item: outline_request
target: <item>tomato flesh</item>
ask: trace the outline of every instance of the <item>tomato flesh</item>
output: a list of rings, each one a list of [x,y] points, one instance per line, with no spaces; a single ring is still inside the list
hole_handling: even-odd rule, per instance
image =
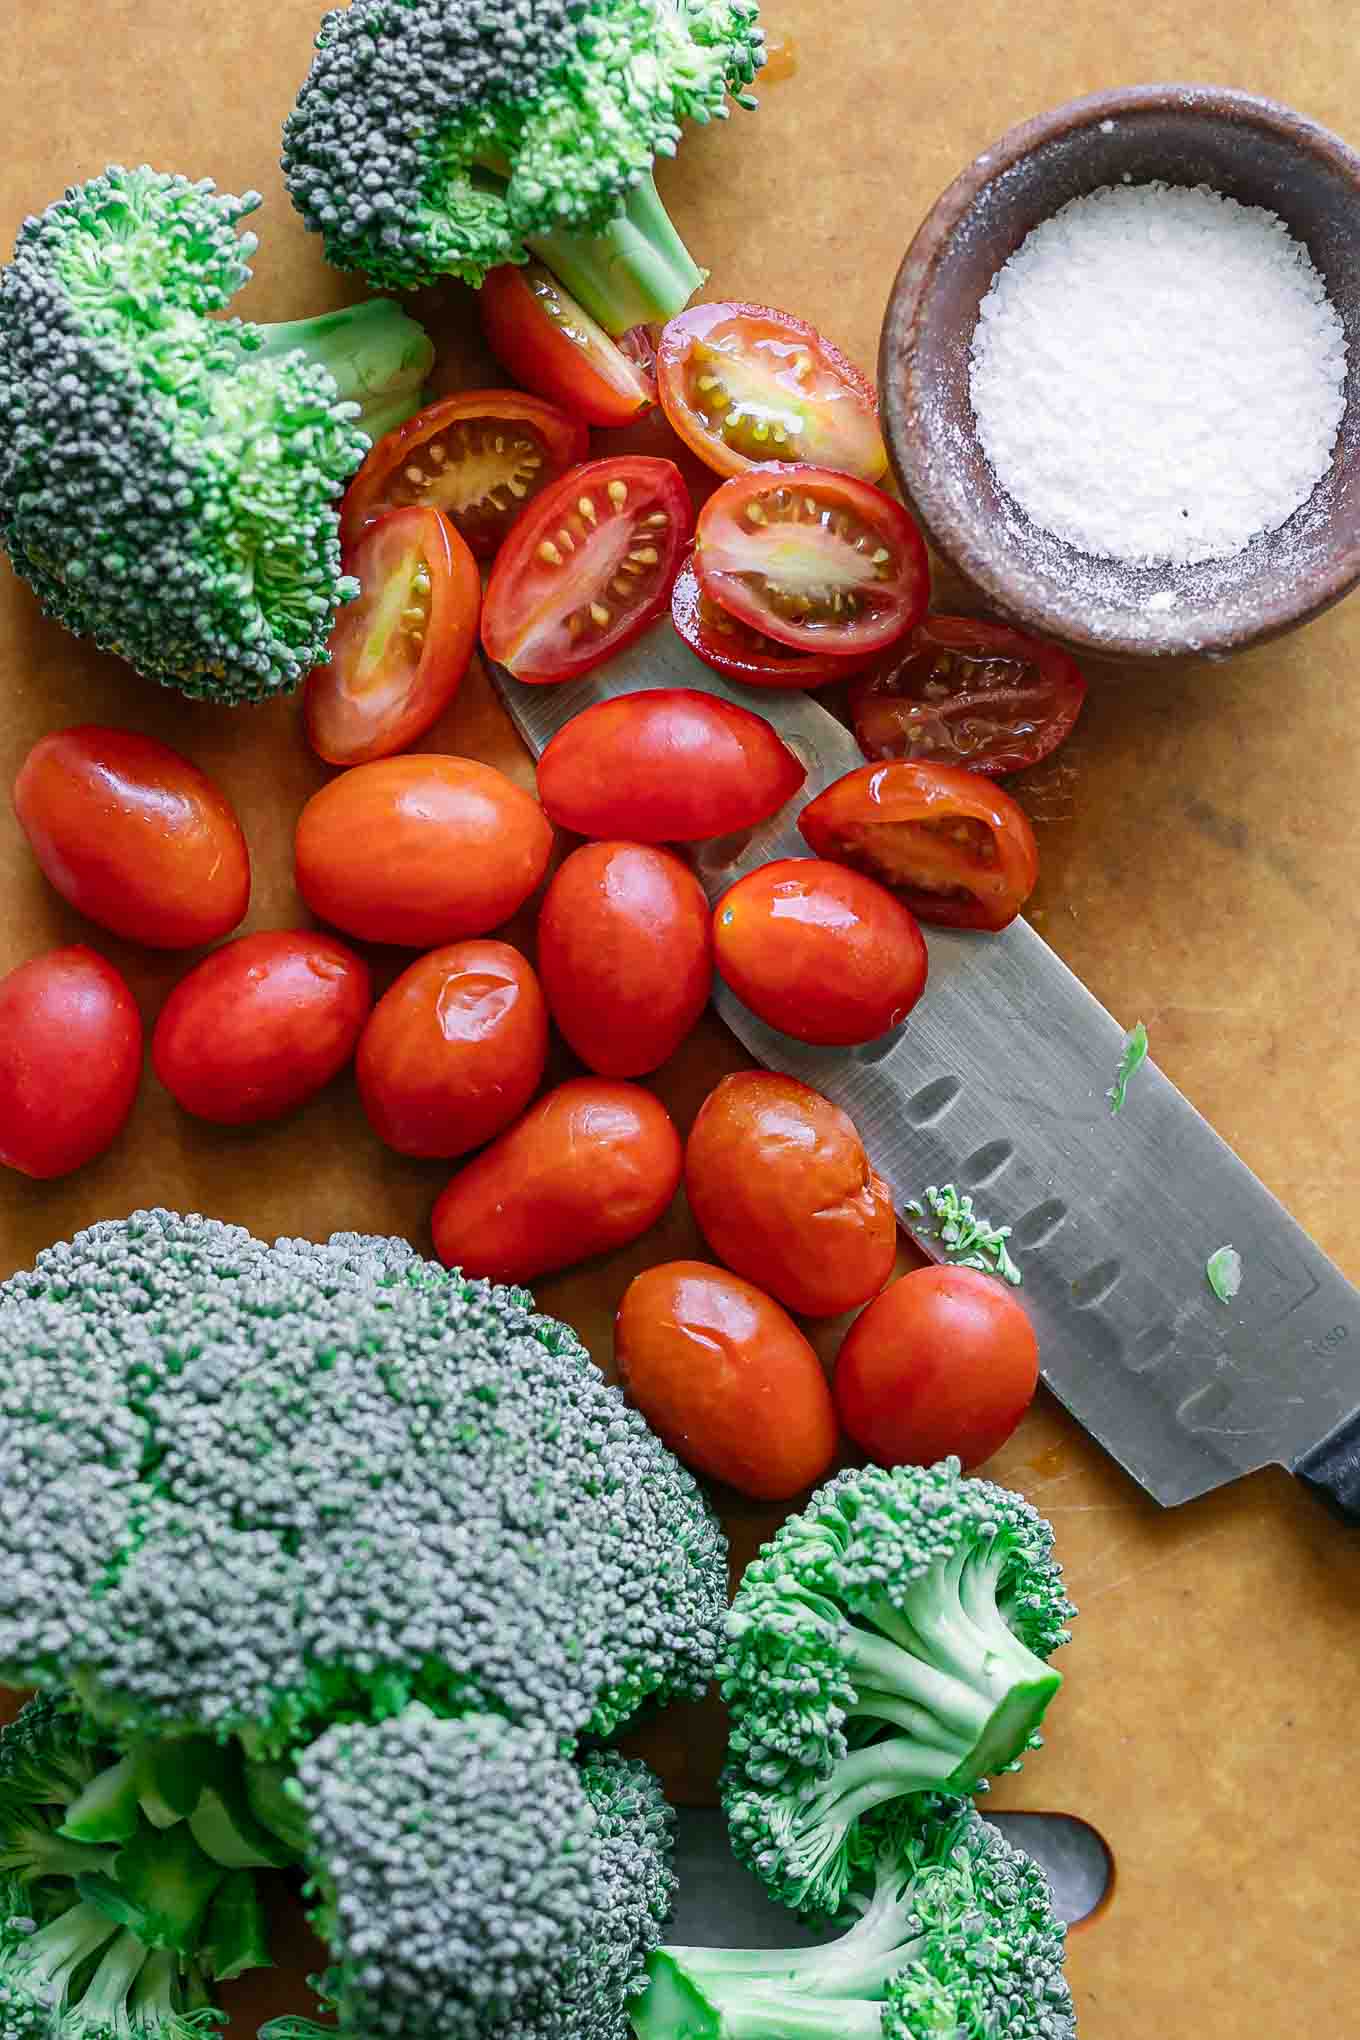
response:
[[[636,356],[634,342],[626,347],[615,342],[579,304],[543,264],[531,262],[523,266],[505,265],[490,271],[477,296],[484,337],[502,365],[518,382],[590,424],[607,427],[625,425],[652,409],[656,401],[655,377]]]
[[[858,679],[849,698],[856,736],[865,755],[872,760],[904,757],[915,761],[956,765],[991,777],[1018,771],[1045,759],[1064,741],[1077,721],[1087,686],[1075,662],[1060,648],[984,619],[930,615],[871,672]]]
[[[698,658],[726,676],[752,688],[813,689],[842,679],[859,668],[857,659],[820,653],[798,652],[738,620],[712,600],[700,586],[691,561],[685,561],[672,589],[672,619],[675,629]]]

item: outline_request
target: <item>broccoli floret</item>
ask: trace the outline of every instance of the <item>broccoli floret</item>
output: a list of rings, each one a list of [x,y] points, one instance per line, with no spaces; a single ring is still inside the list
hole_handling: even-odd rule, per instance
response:
[[[151,1950],[92,1903],[75,1901],[41,1924],[23,1905],[21,1892],[0,1888],[0,2032],[5,2040],[191,2040],[214,2032],[221,2015],[205,2006],[194,1975],[166,1950]]]
[[[1038,1726],[1062,1679],[1044,1661],[1069,1637],[1065,1624],[1074,1613],[1052,1554],[1052,1529],[1022,1497],[989,1482],[962,1477],[957,1459],[933,1466],[847,1471],[819,1490],[802,1513],[789,1519],[746,1571],[730,1612],[720,1678],[733,1718],[724,1800],[735,1850],[795,1910],[835,1915],[852,1876],[862,1818],[878,1806],[925,1791],[972,1793],[1039,1743]]]
[[[211,181],[114,166],[25,221],[0,280],[0,544],[53,618],[126,659],[148,678],[222,703],[261,699],[295,686],[324,656],[339,604],[358,590],[340,571],[338,497],[372,438],[416,410],[433,354],[426,334],[389,299],[275,328],[212,318],[247,280],[256,237],[235,230],[261,200],[216,193]]]
[[[632,2022],[639,2040],[947,2040],[1072,2040],[1077,2028],[1064,1971],[1064,1926],[1055,1918],[1044,1875],[964,1803],[939,1801],[924,1819],[886,1818],[875,1832],[875,1848],[853,1893],[853,1924],[837,1941],[814,1948],[742,1950],[666,1947],[651,1959],[647,1993],[633,2005]]]
[[[22,1807],[65,1807],[72,1802],[104,1766],[108,1754],[89,1734],[76,1706],[65,1693],[39,1693],[28,1699],[13,1720],[0,1727],[0,1815]]]
[[[704,280],[657,197],[654,159],[675,154],[683,126],[726,116],[731,101],[753,107],[749,86],[765,57],[755,0],[454,0],[354,0],[323,18],[314,61],[284,132],[284,169],[291,196],[308,227],[323,234],[328,259],[385,287],[412,288],[452,275],[478,287],[491,267],[536,256],[548,264],[593,316],[612,333],[675,315]]]

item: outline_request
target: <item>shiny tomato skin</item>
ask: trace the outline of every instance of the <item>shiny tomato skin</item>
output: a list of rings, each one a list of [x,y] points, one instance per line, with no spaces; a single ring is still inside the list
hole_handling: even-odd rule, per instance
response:
[[[714,910],[715,959],[719,973],[739,1000],[768,1024],[798,1040],[824,1046],[852,1046],[879,1038],[905,1019],[925,989],[928,956],[916,920],[885,887],[841,865],[816,859],[783,859],[761,866],[732,885]]]
[[[43,737],[30,751],[15,781],[15,812],[46,878],[64,898],[91,920],[132,942],[159,949],[188,948],[216,941],[238,926],[248,907],[251,883],[249,852],[236,814],[220,788],[187,759],[159,740],[127,730],[82,724]]]
[[[630,453],[592,462],[572,470],[537,500],[518,523],[498,555],[485,591],[481,637],[486,656],[525,683],[552,684],[586,673],[631,642],[668,607],[672,583],[693,532],[692,502],[679,469],[669,460]]]
[[[329,643],[330,661],[310,674],[304,697],[305,724],[313,748],[325,762],[346,767],[401,751],[426,732],[455,699],[477,641],[482,581],[472,553],[449,521],[434,510],[415,507],[388,512],[366,527],[345,562],[345,570],[360,581],[361,595],[342,609]]]
[[[751,828],[777,812],[803,785],[807,771],[766,721],[743,707],[697,690],[659,689],[618,696],[591,705],[565,725],[545,748],[538,765],[538,786],[545,813],[560,826],[587,837],[652,842],[693,842]]]
[[[526,959],[507,943],[480,938],[446,946],[415,961],[379,1000],[364,1029],[356,1055],[356,1078],[365,1112],[379,1138],[400,1154],[455,1159],[494,1138],[525,1110],[541,1081],[548,1050],[547,1009],[537,977]]]
[[[476,298],[483,334],[502,367],[521,384],[591,425],[611,428],[628,424],[652,409],[656,402],[655,380],[592,319],[543,264],[532,262],[522,266],[506,265],[490,270]]]
[[[1016,800],[983,776],[954,767],[900,761],[859,767],[831,785],[803,809],[798,828],[816,855],[839,860],[889,887],[918,918],[940,925],[998,931],[1013,921],[1038,880],[1038,850],[1031,824]]]
[[[139,1010],[120,974],[92,949],[78,945],[48,952],[19,965],[0,981],[0,1164],[40,1181],[68,1175],[104,1152],[122,1130],[135,1103],[142,1073],[143,1031]]]
[[[891,1192],[875,1173],[853,1121],[831,1101],[794,1078],[767,1071],[745,1071],[726,1076],[708,1096],[694,1122],[686,1145],[685,1188],[692,1215],[716,1256],[790,1310],[811,1317],[835,1316],[866,1303],[890,1278],[896,1257],[897,1229]]]
[[[710,911],[703,889],[689,868],[672,853],[653,845],[613,841],[587,844],[572,853],[549,882],[538,923],[538,965],[553,1021],[573,1052],[597,1075],[619,1078],[642,1076],[662,1066],[694,1028],[710,997],[713,971]]]
[[[335,1077],[351,1059],[371,1005],[370,975],[365,962],[334,938],[318,931],[266,931],[238,938],[209,955],[174,988],[161,1011],[152,1036],[152,1062],[158,1078],[183,1110],[218,1125],[246,1125],[277,1119],[305,1103]]]
[[[678,1188],[682,1166],[681,1140],[659,1100],[637,1085],[590,1077],[570,1080],[543,1096],[511,1127],[456,1174],[434,1207],[432,1226],[436,1251],[443,1264],[498,1282],[522,1283],[632,1242],[660,1219]]]
[[[850,703],[856,738],[871,761],[905,757],[917,762],[953,765],[991,777],[1020,771],[1047,758],[1069,736],[1083,704],[1087,685],[1076,663],[1059,647],[988,620],[931,614],[852,686]]]
[[[861,669],[857,658],[820,653],[797,652],[732,617],[702,591],[690,560],[679,571],[672,592],[671,615],[676,631],[695,654],[713,669],[751,688],[811,689],[842,680]]]
[[[876,481],[888,467],[873,385],[804,319],[763,306],[743,303],[706,302],[688,307],[665,325],[658,349],[658,389],[671,428],[707,465],[724,478],[776,459],[815,464]]]
[[[828,1471],[837,1453],[837,1422],[824,1371],[815,1350],[780,1305],[738,1274],[697,1261],[678,1261],[650,1268],[635,1278],[623,1296],[615,1321],[615,1359],[625,1391],[659,1437],[691,1469],[759,1500],[787,1500],[811,1487]]]
[[[424,949],[492,931],[519,909],[544,877],[552,845],[551,825],[535,799],[494,768],[471,759],[437,754],[412,754],[354,767],[319,790],[301,811],[295,838],[296,879],[302,897],[315,916],[362,940]]]
[[[990,1458],[1013,1433],[1032,1400],[1038,1381],[1039,1353],[1033,1327],[1022,1305],[996,1277],[966,1267],[934,1266],[911,1272],[889,1285],[854,1322],[839,1351],[834,1372],[835,1405],[844,1430],[868,1457],[882,1465],[931,1464],[953,1454],[970,1470]]]

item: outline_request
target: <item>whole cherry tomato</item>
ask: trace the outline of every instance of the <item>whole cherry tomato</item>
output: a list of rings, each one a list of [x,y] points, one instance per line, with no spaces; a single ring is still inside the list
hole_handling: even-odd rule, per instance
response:
[[[934,1266],[909,1273],[893,1283],[865,1309],[845,1337],[834,1368],[835,1405],[845,1431],[868,1456],[883,1465],[928,1464],[955,1454],[968,1469],[979,1465],[997,1451],[1015,1429],[1032,1400],[1038,1382],[1038,1346],[1027,1312],[997,1278],[966,1267]]]
[[[297,823],[295,849],[297,886],[308,907],[320,918],[362,940],[422,948],[489,932],[507,920],[533,892],[545,873],[552,846],[551,825],[535,799],[490,765],[454,756],[415,753],[354,767],[319,790],[307,803]]]
[[[849,656],[795,651],[736,619],[701,590],[691,561],[684,562],[672,590],[671,614],[674,628],[696,656],[717,671],[751,688],[811,689],[842,680],[859,669],[859,661]]]
[[[659,1069],[692,1030],[709,999],[712,981],[711,924],[707,898],[694,875],[674,854],[653,845],[609,842],[586,844],[568,857],[549,884],[538,923],[538,962],[547,1001],[559,1031],[582,1062],[602,1077],[635,1077]]]
[[[634,1279],[622,1298],[615,1324],[615,1360],[627,1394],[662,1440],[692,1469],[759,1499],[786,1500],[815,1484],[828,1470],[837,1451],[837,1423],[823,1368],[814,1349],[779,1304],[742,1277],[698,1261],[679,1261],[651,1268]]]
[[[887,1283],[896,1258],[897,1230],[891,1192],[873,1170],[852,1120],[829,1100],[797,1079],[767,1071],[745,1071],[726,1076],[707,1098],[695,1120],[686,1146],[685,1185],[691,1212],[716,1255],[793,1311],[812,1316],[834,1316],[863,1304]]]
[[[68,902],[96,923],[129,940],[157,949],[192,947],[218,940],[237,926],[248,908],[251,879],[246,843],[233,808],[215,783],[183,756],[158,740],[127,730],[82,724],[42,738],[29,753],[15,781],[14,804],[19,822],[46,877]]]
[[[476,298],[484,335],[503,368],[519,382],[591,424],[608,427],[628,424],[651,409],[656,401],[655,380],[593,320],[544,265],[534,262],[523,265],[504,265],[489,271]]]
[[[916,916],[934,924],[998,931],[1013,921],[1038,879],[1038,849],[1030,822],[1014,798],[983,776],[954,767],[903,761],[859,767],[834,783],[802,810],[798,829],[816,855],[844,862],[891,888]]]
[[[634,1084],[591,1078],[570,1080],[547,1094],[455,1176],[434,1207],[432,1225],[436,1252],[445,1265],[498,1282],[521,1283],[631,1242],[657,1222],[672,1200],[682,1172],[682,1144],[668,1113],[651,1093]]]
[[[992,776],[1015,772],[1045,759],[1065,740],[1077,719],[1087,686],[1073,659],[1058,647],[997,623],[965,617],[930,615],[852,686],[850,704],[856,736],[866,757],[955,765]]]
[[[129,1118],[138,1090],[142,1069],[143,1033],[139,1011],[124,980],[108,962],[88,947],[72,946],[35,957],[0,979],[0,1163],[35,1179],[57,1178],[78,1169],[107,1149]]]
[[[925,944],[914,917],[882,886],[845,866],[813,859],[784,859],[762,866],[736,882],[720,899],[714,913],[715,958],[719,972],[738,998],[769,1025],[801,1041],[828,1046],[849,1046],[875,1039],[902,1022],[921,996],[928,976]]]
[[[356,1075],[363,1107],[379,1138],[400,1153],[453,1159],[501,1133],[527,1106],[542,1077],[548,1046],[547,1011],[539,982],[526,959],[507,943],[479,938],[441,948],[413,963],[378,1002],[366,1025],[357,1050]]]
[[[538,788],[547,815],[561,827],[589,837],[664,843],[698,841],[753,827],[778,811],[804,783],[807,771],[765,720],[740,706],[696,690],[656,689],[600,700],[571,719],[548,744],[538,764]]]
[[[310,931],[273,931],[244,936],[212,953],[179,983],[163,1006],[151,1040],[155,1073],[183,1110],[219,1125],[244,1125],[276,1119],[297,1108],[327,1085],[351,1059],[370,1007],[370,975],[361,959],[331,935]]]

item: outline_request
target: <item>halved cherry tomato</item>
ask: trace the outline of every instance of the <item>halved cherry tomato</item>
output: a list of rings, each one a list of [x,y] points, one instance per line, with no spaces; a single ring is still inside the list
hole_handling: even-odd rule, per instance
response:
[[[921,997],[927,978],[927,950],[914,917],[885,887],[840,864],[813,859],[783,859],[763,865],[736,882],[720,899],[714,913],[715,956],[719,971],[737,998],[769,1025],[801,1041],[825,1046],[850,1046],[876,1039],[900,1023]]]
[[[656,402],[655,380],[592,319],[543,264],[531,262],[523,266],[506,265],[490,270],[477,295],[484,337],[504,369],[519,382],[591,424],[606,427],[626,424],[650,410]]]
[[[307,683],[304,708],[308,737],[320,757],[336,766],[358,764],[402,750],[429,729],[455,697],[476,643],[481,601],[481,578],[470,550],[446,518],[430,508],[410,508],[386,513],[365,530],[345,566],[360,582],[361,594],[341,611],[329,643],[330,663],[315,668]]]
[[[741,473],[754,464],[782,460],[834,468],[873,481],[888,467],[873,387],[864,376],[805,320],[761,305],[718,302],[693,305],[666,324],[658,350],[658,385],[662,405],[674,430],[706,464],[723,477]]]
[[[708,500],[698,520],[694,565],[702,590],[739,621],[798,650],[864,657],[886,647],[915,626],[925,611],[929,593],[929,567],[924,541],[903,506],[871,485],[824,468],[770,465],[754,467],[723,484]]]
[[[372,447],[346,492],[341,514],[341,542],[347,548],[354,544],[367,524],[387,510],[415,505],[444,512],[477,558],[491,558],[528,501],[588,454],[587,426],[539,398],[516,390],[479,390],[442,398],[384,436]]]
[[[143,1029],[138,1008],[122,976],[93,949],[80,945],[47,952],[20,965],[0,980],[0,1164],[42,1181],[68,1174],[98,1156],[111,1144],[131,1114],[142,1074]]]
[[[984,777],[955,767],[901,762],[864,766],[842,777],[804,808],[798,829],[817,856],[831,858],[886,884],[918,918],[941,925],[998,931],[1013,921],[1038,879],[1038,851],[1032,828],[1019,804]]]
[[[966,617],[928,615],[905,642],[897,646],[855,684],[849,700],[856,736],[867,759],[907,758],[913,761],[956,765],[991,776],[1019,771],[1044,759],[1064,741],[1079,716],[1087,685],[1073,659],[1058,647],[998,623]]]
[[[839,681],[860,669],[857,659],[818,653],[798,652],[747,626],[710,599],[701,589],[691,561],[684,562],[672,591],[672,618],[675,629],[698,658],[725,675],[753,688],[808,689]]]
[[[632,454],[589,463],[573,470],[536,501],[499,553],[486,588],[481,634],[487,655],[523,681],[548,683],[585,673],[633,639],[668,606],[672,582],[694,527],[690,497],[678,469],[670,461]]]
[[[596,839],[614,837],[653,843],[700,841],[750,828],[777,812],[805,782],[806,770],[766,720],[739,706],[694,689],[644,690],[595,703],[568,722],[548,744],[538,764],[538,792],[548,818],[565,829]]]

